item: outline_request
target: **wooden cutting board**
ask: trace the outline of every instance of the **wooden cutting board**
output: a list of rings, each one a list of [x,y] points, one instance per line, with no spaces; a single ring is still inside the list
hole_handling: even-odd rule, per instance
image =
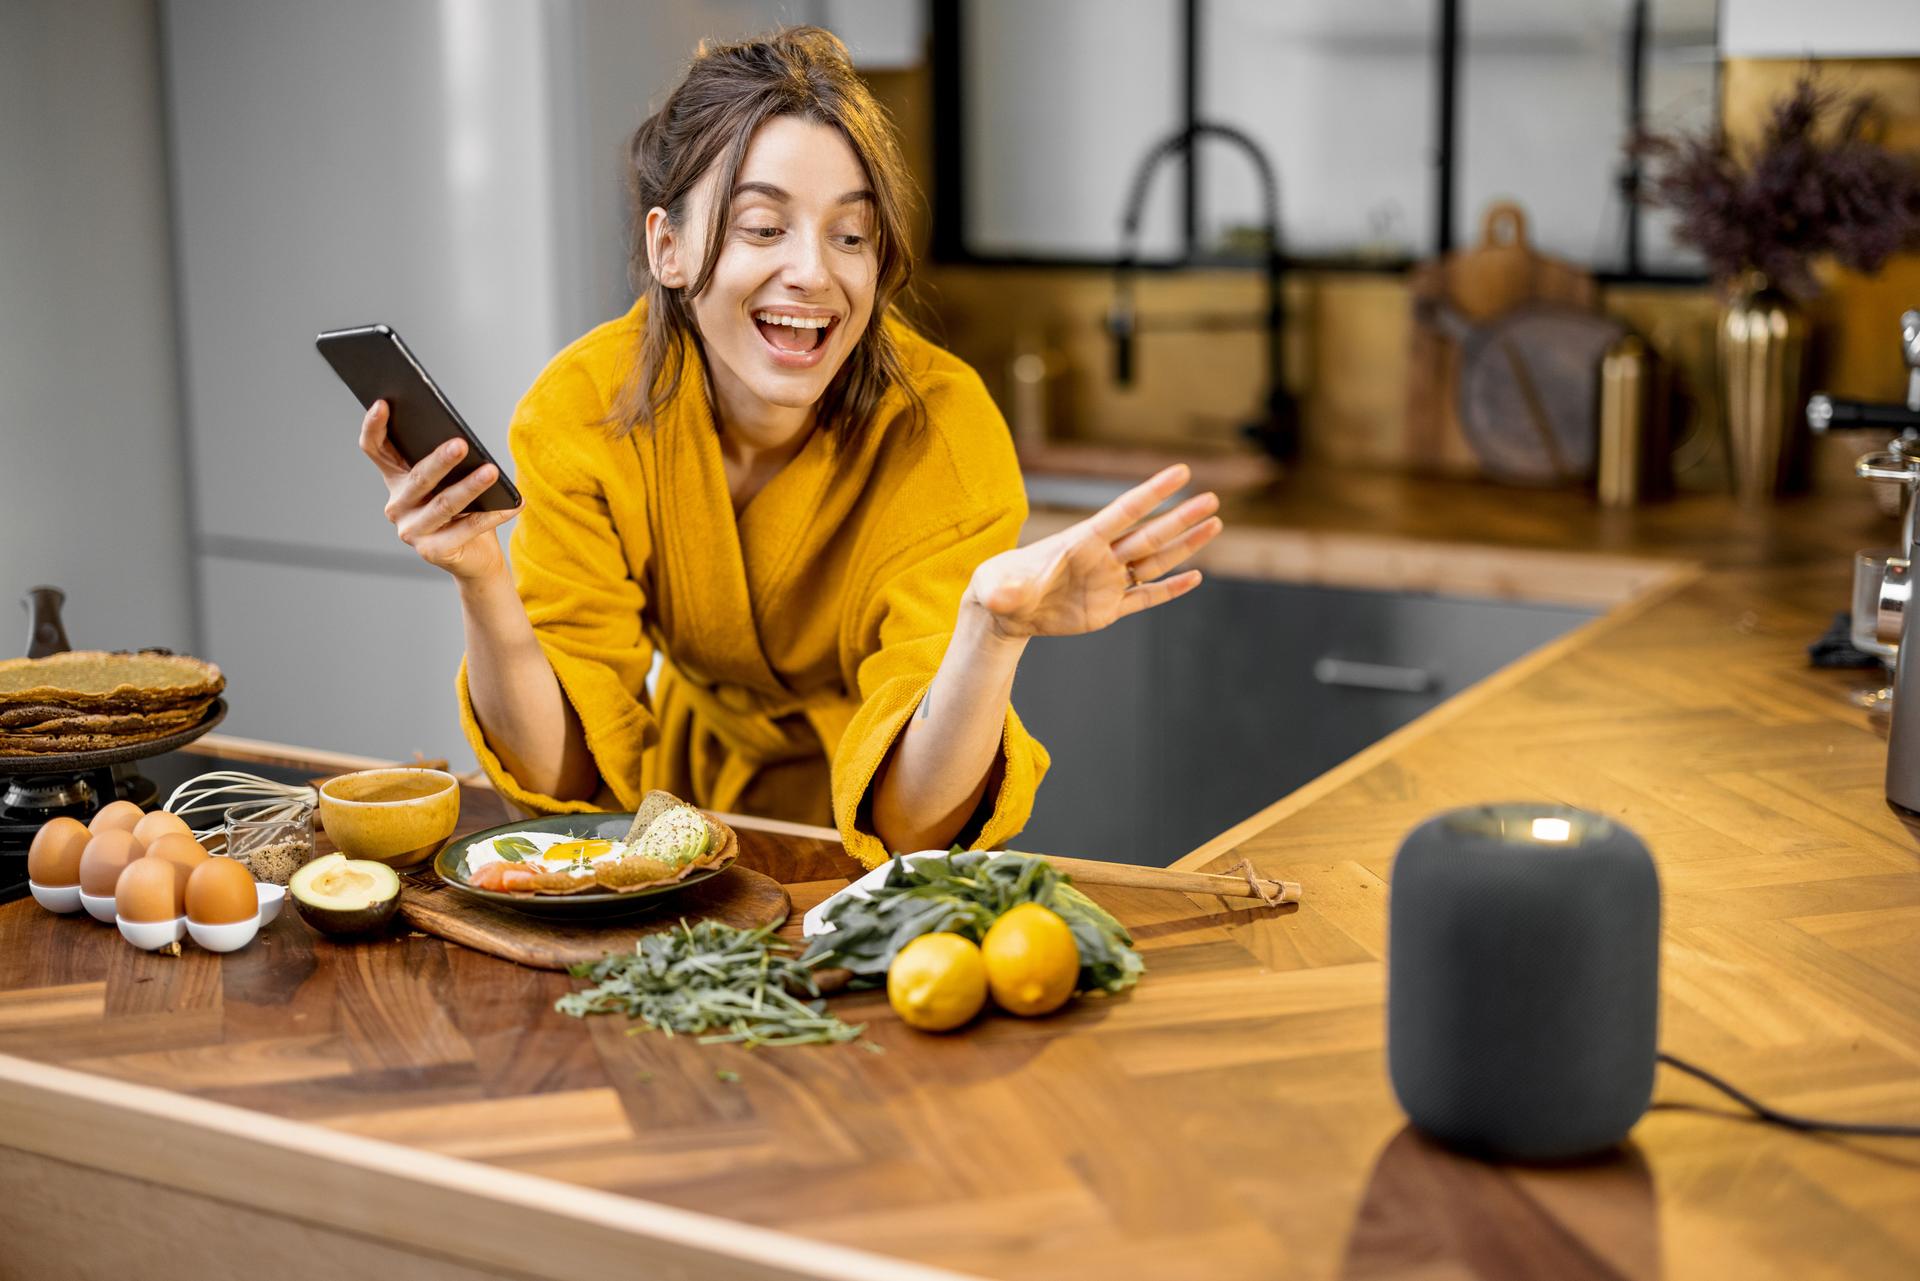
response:
[[[623,921],[570,923],[532,916],[496,906],[455,891],[429,872],[403,878],[400,914],[414,929],[529,967],[561,971],[578,962],[595,960],[611,951],[631,951],[638,937],[676,927],[682,918],[717,920],[743,929],[784,923],[791,908],[787,892],[779,882],[737,863],[720,874],[662,899],[657,912]]]
[[[1498,202],[1487,208],[1478,245],[1415,267],[1408,277],[1414,311],[1408,383],[1407,420],[1407,461],[1420,470],[1452,475],[1479,476],[1482,466],[1462,427],[1458,413],[1461,344],[1442,327],[1423,318],[1423,301],[1442,304],[1478,326],[1529,303],[1559,303],[1587,309],[1597,305],[1597,287],[1591,275],[1574,265],[1536,252],[1528,239],[1525,213],[1516,203]]]

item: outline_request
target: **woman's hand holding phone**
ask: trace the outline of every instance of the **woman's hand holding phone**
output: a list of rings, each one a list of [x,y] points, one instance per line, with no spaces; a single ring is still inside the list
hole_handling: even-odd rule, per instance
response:
[[[435,489],[468,450],[464,440],[450,439],[416,465],[409,466],[387,437],[388,408],[385,401],[375,401],[361,421],[359,448],[378,468],[390,494],[384,512],[402,540],[427,562],[466,584],[498,575],[506,563],[494,530],[518,513],[518,509],[462,512],[498,479],[498,469],[490,462],[436,494]]]

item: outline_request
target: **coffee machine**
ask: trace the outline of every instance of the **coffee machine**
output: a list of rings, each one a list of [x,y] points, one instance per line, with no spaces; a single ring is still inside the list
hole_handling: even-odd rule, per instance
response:
[[[1907,310],[1901,317],[1901,351],[1909,374],[1905,405],[1837,401],[1823,395],[1812,397],[1808,407],[1809,424],[1816,430],[1868,427],[1890,428],[1897,433],[1884,449],[1866,454],[1856,462],[1856,474],[1868,480],[1897,482],[1905,488],[1898,554],[1888,559],[1880,586],[1873,629],[1881,643],[1897,646],[1885,794],[1890,805],[1904,816],[1920,821],[1920,630],[1914,627],[1909,609],[1916,570],[1920,565],[1920,543],[1916,543],[1916,499],[1920,497],[1920,310]]]

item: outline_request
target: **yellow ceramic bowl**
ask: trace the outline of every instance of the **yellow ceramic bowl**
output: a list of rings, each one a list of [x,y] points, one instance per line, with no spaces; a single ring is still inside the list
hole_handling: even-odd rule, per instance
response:
[[[324,829],[334,845],[350,858],[378,861],[394,867],[407,867],[430,858],[454,832],[459,816],[459,785],[452,775],[441,770],[414,768],[388,768],[359,771],[331,778],[319,787],[319,809]]]

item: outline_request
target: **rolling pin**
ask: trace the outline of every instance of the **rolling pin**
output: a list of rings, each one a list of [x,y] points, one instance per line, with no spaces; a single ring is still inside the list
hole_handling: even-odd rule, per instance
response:
[[[1249,860],[1244,860],[1228,874],[1199,873],[1152,867],[1043,855],[1047,862],[1073,878],[1075,884],[1161,890],[1255,899],[1269,906],[1300,902],[1302,895],[1301,884],[1257,876]]]

